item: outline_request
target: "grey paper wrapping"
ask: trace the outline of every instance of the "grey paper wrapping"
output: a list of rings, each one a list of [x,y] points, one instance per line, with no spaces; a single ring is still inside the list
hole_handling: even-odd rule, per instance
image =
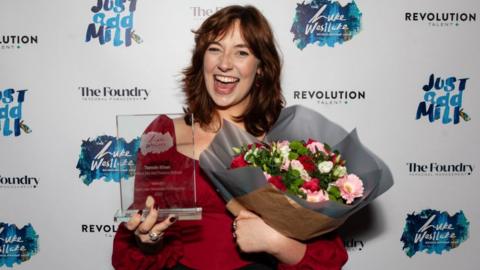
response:
[[[283,110],[279,118],[265,138],[265,142],[284,140],[306,140],[310,138],[330,145],[341,153],[346,162],[347,172],[356,174],[362,179],[364,186],[364,197],[355,200],[353,204],[347,205],[330,201],[315,203],[308,202],[296,196],[276,190],[267,183],[261,169],[252,167],[246,167],[235,169],[230,169],[230,165],[234,155],[232,148],[260,141],[228,121],[224,121],[222,128],[210,145],[200,156],[200,165],[207,174],[218,191],[227,203],[227,207],[235,214],[238,210],[238,204],[260,215],[266,223],[285,235],[300,240],[307,240],[333,230],[339,226],[351,215],[366,205],[393,185],[393,179],[390,171],[384,162],[360,143],[356,130],[349,133],[317,112],[300,106],[293,106]]]

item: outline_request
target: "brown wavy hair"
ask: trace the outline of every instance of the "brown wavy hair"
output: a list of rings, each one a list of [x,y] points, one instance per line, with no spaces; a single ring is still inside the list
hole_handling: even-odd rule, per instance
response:
[[[285,103],[281,90],[280,80],[281,72],[281,63],[270,25],[264,16],[255,7],[234,5],[220,9],[204,21],[198,30],[194,31],[195,37],[195,44],[190,66],[183,71],[183,90],[186,96],[186,105],[184,109],[187,114],[194,114],[195,121],[203,127],[211,127],[212,121],[220,119],[216,110],[216,105],[207,92],[203,71],[203,62],[204,54],[210,44],[218,38],[222,38],[233,26],[235,22],[239,21],[242,36],[255,57],[260,61],[259,67],[261,72],[257,74],[250,90],[250,102],[242,115],[235,116],[234,121],[239,122],[244,122],[246,130],[253,135],[258,136],[268,131],[277,119]]]

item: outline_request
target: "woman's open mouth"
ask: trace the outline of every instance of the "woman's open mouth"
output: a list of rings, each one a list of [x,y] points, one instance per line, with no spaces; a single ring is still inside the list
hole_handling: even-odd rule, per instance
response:
[[[231,93],[232,93],[240,79],[236,77],[219,75],[214,75],[214,88],[216,93],[223,95],[227,95]]]

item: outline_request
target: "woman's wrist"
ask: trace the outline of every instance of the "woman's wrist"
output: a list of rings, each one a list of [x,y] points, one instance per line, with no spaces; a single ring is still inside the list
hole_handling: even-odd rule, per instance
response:
[[[303,243],[287,237],[279,233],[279,234],[273,237],[271,242],[267,250],[268,253],[274,256],[282,263],[293,265],[299,263],[303,258],[306,252],[307,245]]]

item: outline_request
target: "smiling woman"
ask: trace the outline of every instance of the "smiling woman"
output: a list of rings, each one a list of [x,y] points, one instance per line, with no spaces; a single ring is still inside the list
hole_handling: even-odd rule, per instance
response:
[[[224,119],[261,140],[277,120],[284,105],[280,84],[281,65],[270,26],[262,14],[255,7],[229,6],[218,11],[207,19],[195,33],[195,45],[190,66],[184,70],[183,89],[186,96],[185,119],[156,118],[145,130],[145,134],[152,132],[171,135],[177,145],[167,157],[173,162],[198,160],[203,151],[208,148],[222,126]],[[335,233],[305,242],[301,242],[283,235],[265,223],[263,219],[254,213],[244,210],[235,217],[228,213],[223,200],[201,167],[196,163],[195,178],[197,205],[203,209],[202,219],[197,221],[178,221],[176,216],[171,215],[161,222],[157,222],[159,202],[150,196],[144,204],[150,212],[142,222],[142,212],[133,215],[129,222],[120,226],[114,240],[112,263],[116,269],[304,269],[330,270],[340,269],[348,258],[341,239]],[[195,131],[193,146],[178,147],[192,132],[192,125]],[[150,160],[145,156],[146,165]],[[136,184],[142,180],[135,178]]]
[[[255,8],[233,6],[219,10],[207,20],[201,26],[195,33],[195,47],[193,52],[191,64],[184,72],[184,89],[187,99],[187,113],[193,113],[202,127],[208,127],[215,130],[220,127],[219,121],[228,109],[231,120],[245,123],[245,129],[253,135],[258,136],[266,132],[277,118],[284,104],[280,83],[281,69],[281,64],[271,29],[265,17]],[[231,105],[242,105],[236,107]]]

